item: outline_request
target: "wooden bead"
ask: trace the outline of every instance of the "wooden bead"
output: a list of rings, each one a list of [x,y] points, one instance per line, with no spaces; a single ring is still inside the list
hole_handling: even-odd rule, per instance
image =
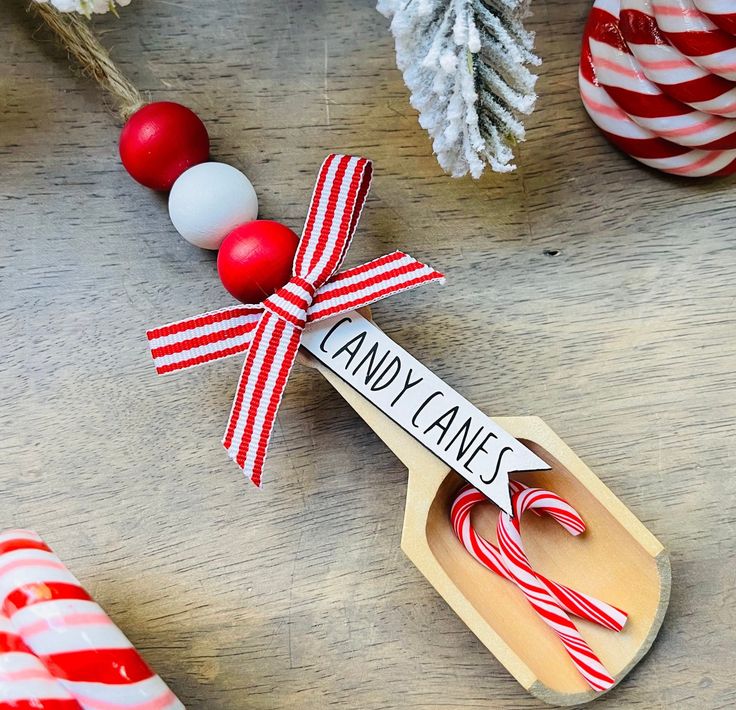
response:
[[[187,169],[208,159],[209,151],[209,138],[205,126],[196,114],[184,106],[171,102],[155,102],[144,106],[130,117],[122,130],[119,141],[119,150],[122,163],[130,175],[138,182],[154,190],[168,191],[179,176]]]
[[[184,239],[201,248],[217,250],[226,236],[236,227],[256,219],[258,212],[258,201],[254,188],[246,176],[234,167],[223,163],[207,162],[195,166],[186,171],[176,180],[169,196],[169,213],[173,224]]]
[[[221,246],[217,261],[218,273],[225,288],[237,299],[244,303],[257,303],[269,296],[288,281],[292,274],[292,267],[299,239],[293,231],[276,221],[258,220],[240,226],[227,235]]]

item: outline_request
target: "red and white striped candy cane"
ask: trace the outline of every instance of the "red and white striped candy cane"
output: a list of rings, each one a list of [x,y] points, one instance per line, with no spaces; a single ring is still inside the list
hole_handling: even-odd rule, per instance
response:
[[[14,530],[0,535],[0,610],[10,618],[13,628],[54,677],[64,686],[85,710],[177,710],[185,707],[165,684],[147,665],[130,642],[105,613],[91,598],[78,581],[38,535],[30,531]]]
[[[53,678],[41,661],[33,654],[13,628],[9,618],[0,611],[0,710],[81,710],[81,706],[63,686]]]
[[[599,84],[590,52],[586,27],[583,41],[579,71],[579,87],[583,104],[590,117],[609,141],[638,161],[653,168],[672,174],[688,177],[717,176],[729,175],[736,172],[736,150],[722,151],[708,151],[689,149],[665,140],[648,130],[633,122]]]
[[[573,535],[578,535],[586,529],[581,518],[571,506],[555,494],[535,488],[528,488],[512,495],[513,518],[501,510],[498,521],[497,530],[499,549],[506,568],[531,605],[548,626],[556,633],[575,666],[591,687],[597,691],[607,690],[615,684],[615,680],[609,673],[584,639],[545,582],[533,570],[524,551],[520,531],[520,521],[526,509],[543,509]]]
[[[643,74],[671,97],[705,113],[732,118],[736,117],[736,87],[733,82],[711,73],[696,64],[670,43],[659,28],[651,6],[651,0],[621,0],[619,27],[629,49],[637,60]]]
[[[721,29],[697,8],[692,0],[653,0],[652,7],[659,27],[673,46],[694,62],[708,71],[730,80],[736,80],[736,38]]]
[[[724,150],[736,148],[736,120],[707,114],[697,110],[672,98],[645,76],[636,58],[629,49],[619,27],[620,0],[596,0],[586,28],[593,63],[599,83],[624,112],[636,123],[652,131],[660,137],[686,147],[710,150]]]
[[[731,35],[736,35],[736,6],[732,0],[694,0],[695,6],[717,26],[725,32]]]
[[[510,581],[514,581],[504,564],[502,556],[497,547],[477,533],[471,522],[471,511],[477,504],[488,503],[488,498],[471,485],[466,485],[460,491],[453,503],[451,510],[451,520],[455,533],[466,549],[475,559],[488,569]],[[614,631],[621,631],[627,621],[627,613],[592,596],[579,592],[540,575],[538,575],[565,611]],[[527,486],[512,480],[510,487],[512,494],[523,491]],[[540,508],[536,509],[554,516],[554,509]]]

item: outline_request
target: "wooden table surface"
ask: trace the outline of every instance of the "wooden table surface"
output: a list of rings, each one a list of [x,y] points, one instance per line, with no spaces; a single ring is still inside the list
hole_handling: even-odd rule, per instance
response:
[[[469,632],[398,549],[406,482],[403,468],[320,377],[304,367],[294,371],[278,420],[263,491],[253,489],[229,461],[219,441],[241,362],[237,358],[165,379],[155,377],[144,339],[145,328],[232,303],[217,280],[214,255],[191,247],[174,233],[163,198],[130,181],[117,159],[118,124],[91,81],[71,73],[65,57],[14,0],[0,5],[0,276],[2,308],[0,395],[0,525],[30,527],[42,534],[190,708],[539,708]],[[122,68],[153,98],[184,101],[198,112],[211,131],[214,157],[244,169],[258,190],[262,215],[300,228],[319,163],[329,150],[366,154],[376,162],[376,177],[349,264],[401,248],[447,272],[448,285],[391,298],[373,310],[384,329],[491,415],[540,414],[671,551],[673,565],[672,601],[663,629],[649,656],[598,707],[723,708],[736,704],[736,636],[734,629],[734,345],[735,335],[734,180],[689,182],[648,171],[613,150],[587,121],[576,93],[578,43],[589,1],[538,0],[532,21],[543,58],[538,102],[515,174],[453,181],[440,173],[396,67],[387,23],[367,0],[178,3],[136,0],[127,10],[94,22]]]

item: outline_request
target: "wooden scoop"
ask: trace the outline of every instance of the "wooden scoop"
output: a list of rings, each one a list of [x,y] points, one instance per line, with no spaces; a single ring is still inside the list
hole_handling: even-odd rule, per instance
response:
[[[671,583],[669,554],[651,533],[542,420],[536,417],[507,417],[494,420],[552,466],[550,470],[514,475],[521,482],[555,492],[577,509],[588,527],[584,534],[574,538],[546,516],[525,515],[522,525],[525,547],[535,569],[550,578],[601,599],[626,611],[630,615],[623,631],[617,633],[575,618],[577,627],[618,683],[648,651],[661,625],[668,603]],[[464,480],[320,362],[310,357],[308,362],[320,372],[409,469],[409,476],[401,548],[463,621],[528,692],[547,703],[568,706],[590,701],[602,693],[593,692],[573,665],[557,636],[537,615],[517,587],[489,571],[476,562],[457,539],[450,523],[450,506]],[[474,516],[474,525],[483,536],[494,542],[497,507],[483,505]]]

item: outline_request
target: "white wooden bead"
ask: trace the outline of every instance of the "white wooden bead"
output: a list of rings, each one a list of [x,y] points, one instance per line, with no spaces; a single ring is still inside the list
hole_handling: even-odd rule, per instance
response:
[[[226,236],[236,227],[256,219],[258,212],[258,200],[252,184],[242,172],[227,164],[215,162],[207,162],[193,166],[180,175],[171,189],[168,206],[171,220],[177,230],[185,240],[203,249],[217,250]]]

